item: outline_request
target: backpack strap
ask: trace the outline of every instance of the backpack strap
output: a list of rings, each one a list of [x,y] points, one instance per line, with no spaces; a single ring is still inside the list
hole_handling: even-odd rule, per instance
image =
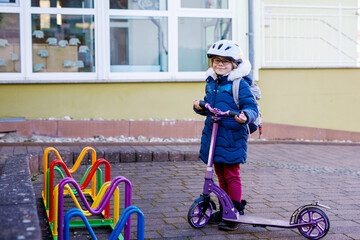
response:
[[[234,80],[233,79],[232,91],[234,102],[236,103],[238,110],[239,108],[239,91],[240,81],[243,80],[238,78]],[[255,100],[259,100],[261,97],[261,93],[259,88],[257,84],[255,82],[250,88],[251,91]],[[259,115],[257,119],[255,120],[253,124],[259,129],[259,138],[261,137],[262,133],[262,124],[261,113],[259,107],[260,106],[256,106],[258,107]],[[248,125],[247,123],[248,132],[249,136],[252,131],[250,131],[249,123]]]
[[[238,110],[239,108],[239,87],[241,79],[236,79],[233,81],[232,88],[232,93],[234,101],[236,103]]]
[[[236,103],[238,109],[239,111],[239,90],[240,82],[242,79],[243,78],[238,78],[234,80],[233,81],[232,88],[233,98],[235,103]],[[249,136],[250,134],[250,129],[248,123],[247,125],[247,132]]]

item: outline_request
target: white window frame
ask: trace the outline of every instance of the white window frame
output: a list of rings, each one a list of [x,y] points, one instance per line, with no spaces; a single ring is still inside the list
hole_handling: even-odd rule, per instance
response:
[[[204,81],[204,72],[178,72],[178,20],[180,17],[217,18],[232,18],[232,34],[233,38],[237,36],[235,14],[235,0],[229,0],[228,9],[181,8],[181,0],[168,0],[168,10],[137,10],[109,9],[109,0],[101,1],[94,0],[94,8],[49,8],[31,7],[31,1],[22,1],[19,6],[4,7],[0,6],[0,12],[19,13],[20,21],[20,49],[21,73],[0,73],[0,83],[85,83],[108,82],[183,82]],[[32,14],[52,14],[75,15],[89,15],[94,16],[95,26],[95,72],[84,73],[82,72],[46,72],[39,73],[33,72],[31,30],[31,23],[30,19]],[[168,72],[110,72],[110,15],[121,15],[122,17],[139,16],[167,17],[168,21]]]
[[[326,5],[293,5],[265,4],[263,3],[261,7],[262,14],[261,15],[261,68],[360,68],[359,53],[360,43],[358,39],[353,39],[348,36],[347,33],[342,31],[343,26],[342,21],[348,18],[354,18],[356,14],[349,14],[342,12],[346,10],[356,13],[360,11],[360,7],[347,7],[340,4],[328,6]],[[278,23],[278,19],[289,17],[293,17],[293,21],[298,23],[301,20],[306,20],[314,22],[321,21],[330,29],[337,33],[336,37],[329,38],[329,32],[324,31],[324,27],[310,28],[309,30],[308,39],[326,39],[321,43],[326,46],[321,49],[321,44],[313,40],[313,49],[309,49],[309,52],[314,52],[313,57],[306,56],[303,51],[298,51],[299,48],[295,47],[286,41],[282,44],[276,38],[276,34],[268,36],[265,33],[265,26],[271,24],[278,28],[283,27],[281,35],[283,39],[289,38],[291,34],[300,40],[297,40],[298,46],[307,46],[302,42],[304,37],[296,35],[296,30],[291,29],[286,32],[286,26]],[[356,54],[357,58],[352,56],[345,51],[342,41],[348,39],[355,43],[357,50]],[[312,10],[309,14],[286,12],[286,9],[296,10],[308,9]],[[326,54],[328,49],[336,49],[337,55],[333,54],[330,60]],[[274,46],[275,51],[270,47],[270,53],[266,54],[266,43],[270,44],[270,46]],[[271,13],[272,8],[281,9],[285,13]],[[329,18],[333,18],[335,23],[331,25],[325,21]],[[300,60],[293,57],[295,55],[305,55]],[[352,60],[346,59],[346,56],[352,57]],[[288,52],[287,54],[279,54],[281,49],[283,53]],[[266,41],[266,36],[271,39]],[[305,28],[298,24],[299,28]],[[328,14],[326,11],[332,11]],[[266,17],[272,17],[270,20]],[[357,17],[357,23],[360,17]]]

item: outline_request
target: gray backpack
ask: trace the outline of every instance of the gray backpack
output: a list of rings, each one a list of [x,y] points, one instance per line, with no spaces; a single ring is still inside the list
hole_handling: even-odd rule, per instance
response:
[[[259,113],[258,117],[252,122],[248,123],[248,133],[251,134],[257,130],[258,128],[259,130],[259,138],[261,137],[262,131],[262,122],[261,113],[259,107],[259,105],[257,105]],[[232,89],[233,97],[236,104],[239,109],[239,89],[240,81],[243,79],[235,79],[233,82]],[[254,82],[253,84],[249,86],[251,91],[253,95],[256,100],[257,101],[261,99],[261,93],[260,89],[256,83]]]

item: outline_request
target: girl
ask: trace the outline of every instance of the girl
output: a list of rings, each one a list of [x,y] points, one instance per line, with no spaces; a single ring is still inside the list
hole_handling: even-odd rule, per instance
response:
[[[210,67],[207,72],[206,87],[206,93],[204,101],[214,107],[224,111],[230,110],[239,112],[239,115],[234,117],[227,116],[223,116],[219,126],[214,156],[214,164],[215,172],[218,177],[220,187],[227,193],[232,200],[235,207],[240,214],[244,214],[244,208],[247,202],[242,199],[242,189],[240,175],[240,163],[245,163],[247,155],[247,144],[248,136],[247,123],[254,121],[258,115],[258,110],[256,101],[249,87],[253,83],[249,75],[251,68],[249,61],[243,59],[242,51],[238,45],[232,41],[228,40],[220,40],[212,45],[208,50],[207,55],[210,60]],[[205,125],[203,130],[201,139],[200,158],[207,164],[212,129],[211,114],[208,110],[199,106],[199,100],[194,100],[194,109],[196,113],[206,116]],[[227,231],[237,229],[238,223],[221,221],[222,217],[221,206],[220,211],[212,214],[209,223],[219,223],[218,229]],[[235,79],[241,79],[239,89],[239,109],[233,99],[232,88],[232,84]]]

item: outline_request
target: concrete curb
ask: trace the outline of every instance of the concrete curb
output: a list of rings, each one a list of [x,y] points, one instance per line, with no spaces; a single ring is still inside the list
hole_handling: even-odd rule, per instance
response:
[[[6,147],[7,146],[19,147],[20,146],[40,146],[44,147],[55,146],[81,146],[79,147],[86,146],[167,146],[172,145],[170,146],[183,145],[199,145],[201,142],[100,142],[82,141],[80,142],[0,142],[0,147],[2,146]],[[342,141],[327,141],[305,140],[286,140],[278,139],[280,140],[257,139],[249,139],[248,143],[251,144],[300,144],[323,145],[360,145],[360,142]]]
[[[0,190],[1,194],[0,199],[0,208],[1,212],[0,217],[1,226],[0,231],[0,239],[25,239],[30,240],[41,239],[41,234],[37,212],[35,196],[32,184],[29,166],[27,162],[27,157],[23,155],[20,155],[7,158],[0,179]]]

